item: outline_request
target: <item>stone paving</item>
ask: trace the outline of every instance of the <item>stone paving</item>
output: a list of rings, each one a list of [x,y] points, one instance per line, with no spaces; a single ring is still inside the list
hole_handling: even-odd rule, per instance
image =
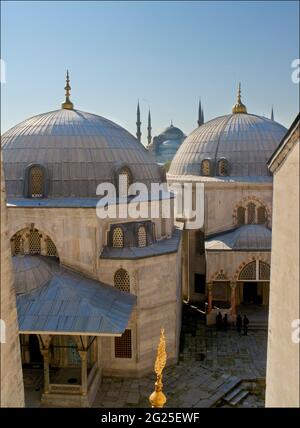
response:
[[[164,369],[164,391],[167,397],[167,407],[211,407],[223,396],[226,389],[233,382],[239,380],[265,379],[266,362],[267,330],[249,331],[248,336],[240,336],[233,328],[226,331],[217,331],[214,327],[206,328],[196,314],[186,310],[183,324],[182,341],[182,351],[177,365]],[[153,390],[155,378],[154,373],[140,379],[126,379],[104,378],[97,394],[93,407],[149,407],[148,397]],[[263,407],[263,395],[250,394],[238,407]]]
[[[167,407],[230,407],[228,403],[222,402],[222,396],[242,380],[260,380],[264,384],[266,364],[267,330],[248,331],[248,336],[240,336],[233,328],[226,331],[217,331],[215,327],[206,327],[197,312],[193,312],[192,309],[185,308],[183,315],[183,323],[181,339],[181,350],[178,364],[164,369],[164,392],[167,397]],[[114,407],[144,407],[149,408],[149,402],[148,398],[154,388],[155,377],[154,373],[139,379],[131,379],[104,377],[100,386],[93,407],[107,408]],[[34,388],[35,383],[32,379],[26,387],[26,407],[40,407],[41,388]],[[259,381],[261,393],[251,393],[240,403],[235,407],[264,407],[264,388]]]

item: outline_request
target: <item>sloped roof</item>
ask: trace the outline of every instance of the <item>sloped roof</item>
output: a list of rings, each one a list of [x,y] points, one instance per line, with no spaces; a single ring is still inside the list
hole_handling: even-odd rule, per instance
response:
[[[54,262],[46,261],[51,267],[52,274],[50,280],[44,285],[32,291],[17,296],[17,307],[19,326],[19,331],[23,333],[71,334],[92,335],[122,335],[127,325],[136,299],[133,295],[119,291],[113,287],[85,277],[66,268]],[[30,268],[22,273],[25,282],[32,280],[32,274]],[[40,256],[24,256],[33,259],[37,258],[48,259]],[[17,255],[15,259],[20,259]],[[18,263],[14,262],[14,267]]]
[[[254,251],[271,250],[271,230],[266,227],[262,225],[244,225],[232,231],[227,232],[216,235],[211,238],[206,240],[205,245],[205,250],[226,250],[243,251],[247,250]]]

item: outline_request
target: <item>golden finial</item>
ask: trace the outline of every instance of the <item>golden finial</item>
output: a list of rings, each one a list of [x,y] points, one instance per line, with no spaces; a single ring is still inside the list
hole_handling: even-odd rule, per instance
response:
[[[162,390],[163,388],[162,377],[162,373],[167,361],[166,344],[164,333],[164,329],[162,327],[161,331],[159,344],[157,350],[157,355],[154,368],[156,374],[155,391],[150,395],[149,400],[152,408],[162,408],[165,404],[167,400]]]
[[[247,109],[245,105],[241,102],[241,83],[239,83],[238,88],[237,100],[236,104],[232,107],[232,112],[233,114],[238,113],[247,113]]]
[[[65,100],[62,104],[62,109],[67,109],[72,110],[73,108],[73,103],[70,101],[69,96],[70,98],[70,93],[71,87],[69,83],[70,82],[69,77],[69,73],[67,69],[66,78],[66,84],[65,88],[64,88],[66,92],[65,93]]]

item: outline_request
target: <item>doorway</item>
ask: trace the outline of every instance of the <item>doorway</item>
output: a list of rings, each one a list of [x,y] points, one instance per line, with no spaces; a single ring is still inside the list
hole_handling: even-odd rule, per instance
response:
[[[244,282],[243,287],[243,303],[246,304],[256,304],[258,301],[258,286],[257,282]]]
[[[28,346],[29,344],[30,363],[33,365],[37,365],[39,366],[43,364],[43,359],[42,355],[40,351],[39,341],[37,336],[33,334],[32,333],[29,337],[29,341]]]

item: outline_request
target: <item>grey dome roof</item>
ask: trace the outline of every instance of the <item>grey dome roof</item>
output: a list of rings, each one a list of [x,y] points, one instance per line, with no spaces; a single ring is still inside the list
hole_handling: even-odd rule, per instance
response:
[[[177,127],[173,126],[173,124],[171,124],[171,125],[164,129],[164,131],[158,136],[165,136],[169,139],[181,139],[185,137],[184,133]]]
[[[122,165],[127,165],[131,170],[134,181],[144,182],[147,186],[152,182],[160,181],[160,175],[158,167],[152,156],[136,138],[123,128],[111,121],[99,116],[77,110],[62,109],[35,116],[24,121],[7,131],[2,137],[2,143],[7,196],[19,197],[23,196],[25,171],[30,164],[40,164],[44,166],[47,179],[48,197],[96,197],[96,186],[102,182],[115,182],[115,171]]]
[[[47,263],[42,257],[29,255],[23,256],[13,256],[12,259],[14,272],[15,284],[16,295],[27,293],[39,288],[46,284],[52,277],[52,274],[50,266]]]
[[[232,231],[219,234],[211,238],[206,241],[205,246],[206,250],[271,250],[271,230],[266,227],[262,225],[244,225]]]
[[[164,147],[178,148],[180,146],[181,142],[182,141],[178,140],[174,139],[175,140],[167,140],[162,143],[161,146]]]
[[[195,130],[186,138],[176,154],[171,164],[169,172],[170,176],[179,175],[201,175],[201,161],[208,158],[212,161],[213,169],[212,175],[216,175],[217,161],[223,158],[227,159],[229,166],[229,175],[237,177],[256,176],[270,176],[266,163],[274,151],[287,131],[285,127],[274,121],[256,115],[243,113],[241,114],[232,114],[219,117],[207,122]]]

